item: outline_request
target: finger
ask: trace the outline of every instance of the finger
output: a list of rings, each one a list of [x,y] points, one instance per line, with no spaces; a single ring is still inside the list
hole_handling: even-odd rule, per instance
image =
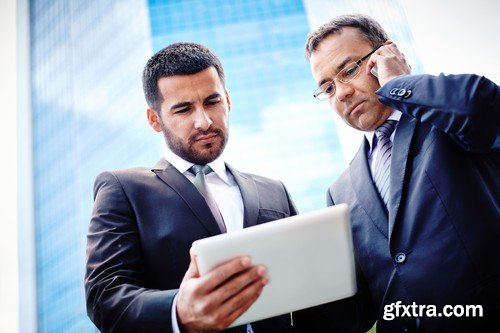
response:
[[[367,62],[366,70],[366,74],[370,74],[371,69],[376,66],[381,56],[376,53],[380,51],[377,51],[371,55]]]
[[[186,272],[182,281],[184,281],[192,278],[196,278],[200,277],[199,271],[198,268],[196,261],[196,257],[192,251],[192,248],[190,251],[190,257],[191,259],[190,264],[187,271]]]
[[[218,300],[222,304],[236,295],[246,288],[249,285],[259,280],[264,284],[266,284],[268,280],[267,275],[267,269],[263,266],[256,266],[249,269],[234,276],[230,279],[225,281],[225,283],[219,286],[213,292],[211,296]]]
[[[221,307],[226,304],[227,301],[234,298],[238,299],[242,298],[241,302],[246,302],[251,297],[257,297],[261,290],[254,291],[258,295],[249,295],[249,293],[259,286],[263,287],[267,282],[267,271],[264,266],[255,266],[233,276],[220,285],[215,289],[204,294],[203,299],[203,304],[199,311],[209,322],[216,323],[220,323],[221,320],[224,321],[228,314],[235,310],[231,307],[222,309]],[[198,291],[200,291],[204,283],[201,281],[197,281]],[[246,289],[251,285],[257,283],[254,288]]]
[[[237,318],[242,312],[232,317],[228,315],[235,311],[234,305],[247,308],[257,299],[268,280],[266,276],[267,272],[264,266],[255,266],[235,275],[213,291],[206,293],[200,292],[204,284],[201,278],[196,280],[195,294],[197,299],[192,298],[185,305],[182,299],[184,308],[179,309],[181,301],[180,296],[177,303],[178,315],[182,324],[187,327],[200,329],[204,330],[208,328],[221,330],[225,328]],[[191,307],[190,311],[181,312],[186,310],[186,306]],[[231,300],[228,306],[226,306],[227,300]]]
[[[375,66],[376,66],[376,57],[380,52],[381,47],[379,47],[367,60],[366,72],[369,73],[371,69]]]
[[[240,256],[220,265],[201,277],[203,283],[199,290],[202,292],[207,293],[213,290],[220,285],[233,276],[247,269],[252,266],[251,259],[247,256]]]
[[[404,59],[404,55],[399,49],[395,43],[392,43],[385,46],[384,46],[388,52],[389,52],[397,56],[403,57]]]
[[[264,283],[258,280],[253,283],[249,285],[238,294],[223,304],[220,309],[221,313],[226,313],[225,317],[227,318],[227,325],[229,325],[233,322],[251,307],[259,297],[262,292],[264,287]]]

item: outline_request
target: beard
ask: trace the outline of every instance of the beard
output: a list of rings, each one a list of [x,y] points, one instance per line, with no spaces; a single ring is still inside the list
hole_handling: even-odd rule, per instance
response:
[[[187,143],[184,143],[181,138],[178,137],[168,129],[164,125],[161,119],[158,119],[166,142],[171,151],[183,159],[189,162],[202,165],[207,164],[218,158],[223,152],[228,140],[228,133],[222,129],[210,127],[207,131],[198,131],[190,136]],[[217,139],[213,142],[205,144],[201,144],[197,142],[197,138],[202,135],[207,135],[209,134],[215,134]]]

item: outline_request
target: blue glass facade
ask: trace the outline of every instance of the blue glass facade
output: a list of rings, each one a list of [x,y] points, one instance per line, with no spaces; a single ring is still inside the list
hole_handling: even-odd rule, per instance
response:
[[[86,315],[83,283],[86,235],[92,204],[92,187],[94,178],[100,171],[139,165],[153,165],[163,153],[163,137],[149,129],[145,114],[146,106],[142,93],[141,74],[144,64],[153,53],[170,43],[180,41],[198,42],[208,46],[219,56],[226,71],[226,82],[233,104],[230,116],[231,135],[225,155],[226,160],[238,169],[279,179],[285,183],[300,211],[304,212],[323,207],[326,188],[340,173],[346,165],[331,112],[326,104],[315,101],[311,96],[315,86],[303,53],[304,42],[311,25],[311,1],[230,1],[50,0],[31,0],[30,5],[31,39],[31,70],[36,250],[37,325],[40,332],[93,332],[95,328]],[[408,34],[404,19],[399,12],[395,31]],[[345,8],[347,1],[328,2],[331,7]],[[398,8],[397,1],[379,1]]]
[[[159,146],[146,121],[140,80],[142,67],[151,53],[147,7],[143,1],[56,1],[36,0],[30,2],[33,145],[35,204],[36,270],[38,331],[43,332],[75,332],[94,331],[94,327],[86,315],[83,286],[86,233],[92,205],[92,184],[97,173],[105,169],[123,167],[133,163],[151,163],[159,156]]]
[[[330,112],[319,111],[320,104],[310,97],[315,84],[311,78],[307,62],[304,57],[303,44],[310,28],[302,1],[198,1],[149,1],[149,7],[153,46],[156,51],[173,42],[182,41],[192,41],[207,45],[219,56],[226,72],[226,82],[232,101],[233,106],[230,116],[231,135],[225,157],[229,163],[240,169],[283,180],[289,188],[300,211],[304,212],[323,206],[326,184],[339,172],[343,162],[340,148]],[[329,167],[322,170],[307,171],[312,160]],[[318,155],[319,151],[328,153]]]

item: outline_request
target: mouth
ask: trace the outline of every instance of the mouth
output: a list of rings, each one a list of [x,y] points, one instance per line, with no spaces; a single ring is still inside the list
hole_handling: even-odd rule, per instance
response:
[[[347,110],[346,115],[349,116],[353,115],[359,111],[364,103],[364,101],[361,101],[353,105]]]
[[[205,143],[209,142],[215,138],[219,136],[220,135],[216,132],[210,132],[212,133],[203,134],[196,136],[194,139],[195,142]]]

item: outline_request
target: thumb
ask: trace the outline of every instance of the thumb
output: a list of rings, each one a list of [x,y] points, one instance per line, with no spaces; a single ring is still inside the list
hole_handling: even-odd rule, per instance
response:
[[[196,261],[196,257],[191,248],[190,251],[190,264],[184,276],[183,281],[193,278],[197,278],[200,277],[200,276]]]

